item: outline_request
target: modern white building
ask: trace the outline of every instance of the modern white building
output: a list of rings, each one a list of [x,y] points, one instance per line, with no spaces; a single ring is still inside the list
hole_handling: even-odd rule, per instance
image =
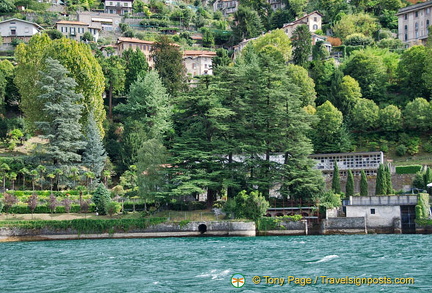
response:
[[[352,171],[354,175],[359,175],[363,169],[367,175],[376,175],[380,164],[384,164],[384,154],[381,152],[357,152],[353,153],[340,153],[318,154],[314,154],[309,156],[317,162],[315,168],[321,171],[325,174],[329,174],[333,173],[334,165],[337,164],[339,170],[342,175],[346,175],[349,169]]]
[[[15,39],[19,39],[25,42],[28,42],[32,36],[38,33],[44,29],[42,27],[35,23],[15,18],[11,18],[0,22],[0,35],[2,36],[4,44],[9,44]]]

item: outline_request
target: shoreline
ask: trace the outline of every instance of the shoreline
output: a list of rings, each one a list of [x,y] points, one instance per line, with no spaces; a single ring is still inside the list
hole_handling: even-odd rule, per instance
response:
[[[95,239],[119,239],[142,238],[165,238],[188,237],[228,237],[232,236],[243,237],[278,236],[295,236],[318,235],[356,235],[379,234],[402,234],[400,230],[395,230],[381,227],[379,228],[358,229],[358,227],[347,227],[329,230],[316,227],[310,228],[306,221],[292,222],[285,223],[285,227],[277,230],[257,231],[255,222],[249,222],[211,221],[207,222],[202,221],[190,222],[185,225],[177,223],[164,223],[153,225],[145,229],[132,229],[129,231],[115,231],[95,233],[86,233],[68,229],[51,229],[47,228],[35,229],[12,227],[0,227],[0,243],[7,242],[37,241],[72,240]],[[432,227],[424,227],[420,226],[416,228],[415,234],[432,234]]]

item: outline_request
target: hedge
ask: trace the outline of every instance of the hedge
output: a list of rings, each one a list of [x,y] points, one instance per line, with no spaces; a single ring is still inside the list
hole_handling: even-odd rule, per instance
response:
[[[112,219],[108,220],[104,219],[85,219],[63,220],[48,220],[40,221],[42,220],[32,221],[0,221],[0,227],[18,228],[27,229],[43,229],[45,228],[57,230],[65,230],[69,229],[77,231],[78,234],[99,233],[127,232],[136,229],[145,229],[150,226],[166,222],[167,218],[148,218],[144,219]]]
[[[207,208],[207,204],[206,202],[196,201],[189,201],[187,202],[179,202],[169,203],[169,209],[177,211],[184,211],[203,210]]]
[[[3,211],[12,214],[31,214],[31,210],[29,208],[27,204],[18,204],[13,206],[8,209],[4,208]],[[51,213],[51,212],[50,208],[46,205],[38,205],[35,209],[34,213],[38,214],[39,213]],[[80,206],[76,204],[72,204],[70,212],[73,213],[79,213],[80,211]],[[64,206],[57,206],[55,212],[56,213],[66,213],[65,208]],[[95,206],[94,204],[90,204],[88,210],[88,212],[95,212]]]
[[[397,166],[396,169],[396,174],[415,174],[420,171],[421,171],[422,167],[421,165],[411,165],[409,166]]]

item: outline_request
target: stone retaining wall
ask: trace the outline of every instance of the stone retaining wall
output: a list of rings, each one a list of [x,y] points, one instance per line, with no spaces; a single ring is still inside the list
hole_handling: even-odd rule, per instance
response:
[[[176,223],[165,223],[152,226],[146,229],[117,233],[81,234],[76,231],[69,229],[63,230],[41,229],[3,228],[0,228],[0,242],[17,241],[57,240],[88,239],[115,238],[143,238],[166,237],[182,237],[205,236],[256,236],[256,228],[254,222],[243,222],[214,221],[210,222],[190,222],[184,225]]]

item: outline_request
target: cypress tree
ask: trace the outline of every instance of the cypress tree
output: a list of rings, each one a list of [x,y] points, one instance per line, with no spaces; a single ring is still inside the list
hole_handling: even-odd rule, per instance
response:
[[[354,178],[353,174],[351,170],[348,170],[348,173],[346,187],[346,197],[353,196],[354,194]]]
[[[375,194],[378,195],[385,195],[387,191],[385,170],[384,165],[380,164],[380,165],[377,172],[376,183],[376,189]]]
[[[340,181],[340,177],[339,170],[337,165],[337,161],[335,161],[334,164],[333,176],[332,181],[332,189],[334,193],[339,194],[341,193]]]
[[[392,183],[391,178],[391,173],[389,165],[387,164],[384,169],[385,173],[385,177],[386,183],[385,185],[386,189],[386,194],[388,195],[393,193]]]
[[[95,173],[97,179],[99,178],[103,169],[105,165],[105,161],[107,156],[102,140],[102,138],[98,130],[97,125],[92,112],[91,112],[88,119],[86,135],[87,134],[86,141],[87,145],[83,155],[83,163],[88,166],[91,172]]]
[[[363,169],[361,172],[360,190],[360,196],[368,196],[368,184],[367,177]]]

